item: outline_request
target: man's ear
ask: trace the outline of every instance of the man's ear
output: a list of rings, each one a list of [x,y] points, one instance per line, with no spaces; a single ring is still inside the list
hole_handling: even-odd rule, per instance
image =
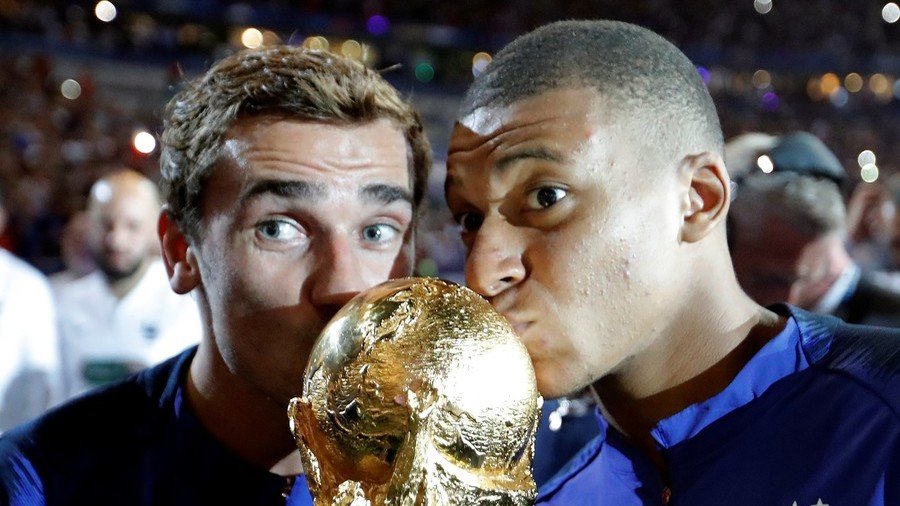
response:
[[[679,168],[679,179],[685,183],[682,204],[683,220],[680,239],[685,242],[696,242],[707,235],[724,221],[730,205],[731,191],[728,175],[721,155],[709,152],[684,157]]]
[[[157,230],[161,246],[162,256],[170,281],[171,288],[177,293],[182,294],[188,293],[198,286],[201,281],[199,266],[192,246],[188,243],[187,239],[166,208],[160,212]]]

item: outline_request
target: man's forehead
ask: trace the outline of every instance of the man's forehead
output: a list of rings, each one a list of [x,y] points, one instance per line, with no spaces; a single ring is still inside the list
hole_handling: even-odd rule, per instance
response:
[[[520,123],[524,124],[561,119],[565,116],[576,114],[592,120],[601,120],[604,101],[602,97],[595,89],[587,87],[553,89],[523,98],[507,105],[488,104],[477,108],[459,119],[459,125],[479,136],[488,136],[500,132],[506,128],[513,127]]]

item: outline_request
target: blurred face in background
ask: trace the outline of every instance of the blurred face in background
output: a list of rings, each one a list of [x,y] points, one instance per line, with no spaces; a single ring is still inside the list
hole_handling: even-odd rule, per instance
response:
[[[804,250],[813,239],[800,235],[789,225],[782,220],[768,219],[759,228],[769,231],[764,241],[757,237],[748,238],[747,234],[735,233],[736,240],[732,252],[732,258],[736,276],[742,288],[757,303],[764,306],[788,301],[793,286],[798,280],[798,262]]]
[[[60,241],[61,256],[67,270],[77,277],[87,274],[95,268],[95,263],[89,242],[91,233],[91,221],[87,212],[81,211],[72,216],[63,231]]]
[[[160,206],[153,183],[136,173],[122,172],[98,181],[92,189],[88,208],[90,249],[97,265],[110,281],[116,281],[135,275],[150,260],[160,253],[156,233],[156,224]]]

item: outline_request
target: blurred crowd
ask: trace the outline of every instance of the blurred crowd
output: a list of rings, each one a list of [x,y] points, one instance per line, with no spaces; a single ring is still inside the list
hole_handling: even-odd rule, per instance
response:
[[[507,2],[458,1],[450,2],[375,0],[341,0],[327,3],[319,0],[250,2],[219,0],[162,0],[124,3],[133,15],[123,24],[103,24],[94,19],[89,4],[53,3],[14,1],[0,3],[0,29],[24,35],[38,35],[60,42],[121,54],[149,52],[151,58],[160,52],[207,52],[226,41],[230,24],[263,24],[274,30],[289,33],[315,31],[384,37],[389,43],[412,31],[422,35],[418,43],[495,51],[517,35],[548,21],[601,17],[632,22],[653,29],[689,51],[696,46],[719,52],[754,50],[770,51],[791,50],[831,55],[844,63],[891,51],[898,33],[882,23],[882,3],[870,2],[864,4],[827,0],[780,2],[775,5],[770,1],[722,2],[695,0],[689,2],[606,0],[543,2],[534,0]],[[779,15],[764,16],[773,11]]]
[[[144,118],[135,110],[124,111],[113,102],[97,99],[90,74],[79,75],[80,94],[76,100],[66,99],[60,92],[60,84],[52,74],[52,61],[44,56],[24,57],[7,57],[0,58],[0,116],[3,120],[0,130],[0,179],[9,213],[8,225],[0,237],[0,244],[36,266],[47,274],[65,269],[61,241],[65,224],[80,210],[84,209],[89,188],[101,175],[124,165],[152,176],[157,170],[157,162],[136,152],[131,144],[135,127],[142,124],[157,125],[155,118]]]

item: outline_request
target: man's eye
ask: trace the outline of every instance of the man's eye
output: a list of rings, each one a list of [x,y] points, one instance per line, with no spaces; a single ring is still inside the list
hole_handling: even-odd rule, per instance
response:
[[[365,242],[374,243],[386,243],[390,242],[396,238],[400,231],[395,227],[389,224],[380,223],[367,226],[362,230],[362,238]]]
[[[472,232],[478,230],[483,222],[483,218],[481,215],[470,212],[462,213],[456,216],[456,221],[460,227],[462,232]]]
[[[548,208],[554,205],[567,196],[568,192],[564,189],[559,187],[545,186],[532,190],[527,197],[527,208],[535,210]]]
[[[296,223],[286,220],[269,220],[258,224],[256,228],[259,235],[266,239],[286,242],[294,240],[302,235],[302,231]]]

